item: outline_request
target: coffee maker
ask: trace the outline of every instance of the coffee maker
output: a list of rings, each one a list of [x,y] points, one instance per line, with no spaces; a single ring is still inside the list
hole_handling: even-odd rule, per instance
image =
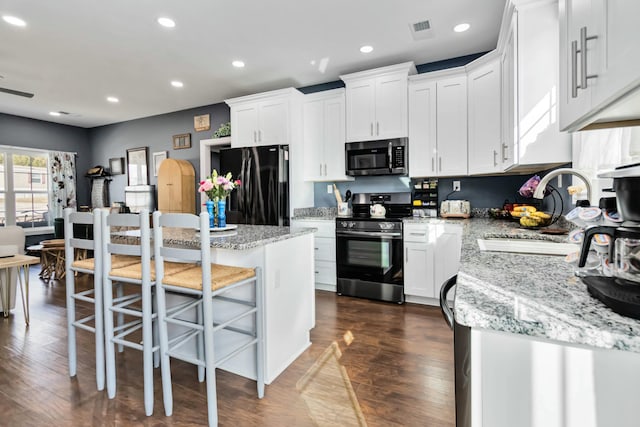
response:
[[[613,178],[613,189],[616,194],[617,213],[623,221],[619,226],[605,226],[599,225],[590,227],[585,230],[579,262],[580,268],[585,265],[592,240],[596,235],[606,235],[610,237],[608,255],[603,264],[602,275],[587,275],[581,278],[591,295],[598,299],[614,311],[625,316],[640,319],[640,163],[617,168],[612,172],[598,175],[602,178]]]

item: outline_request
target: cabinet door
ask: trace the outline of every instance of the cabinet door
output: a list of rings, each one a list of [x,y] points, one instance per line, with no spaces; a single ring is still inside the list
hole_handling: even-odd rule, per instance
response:
[[[436,176],[436,140],[437,136],[436,129],[436,85],[435,81],[410,83],[409,92],[409,176],[416,177]]]
[[[589,83],[598,81],[594,88],[594,107],[607,103],[640,84],[640,57],[638,44],[640,40],[640,26],[637,21],[640,16],[640,0],[595,0],[593,14],[600,19],[596,27],[588,28],[587,36],[597,35],[598,39],[588,42],[600,45],[600,63],[597,71],[598,77],[594,80],[590,80]]]
[[[289,144],[288,129],[289,125],[288,106],[288,100],[277,99],[270,101],[265,101],[260,104],[259,111],[259,121],[257,145],[264,145]]]
[[[515,160],[514,156],[517,137],[517,121],[516,117],[517,111],[516,107],[517,99],[516,88],[517,64],[516,59],[517,39],[517,11],[514,11],[514,15],[511,22],[511,28],[508,34],[503,53],[501,56],[501,79],[502,85],[501,98],[501,112],[502,122],[500,155],[503,171],[514,164]]]
[[[444,282],[458,273],[460,265],[462,234],[462,226],[451,224],[439,224],[434,226],[436,235],[435,238],[435,251],[434,261],[436,269],[434,274],[435,278],[435,287],[438,291]]]
[[[355,142],[369,140],[373,140],[377,138],[374,134],[375,108],[375,79],[357,81],[347,84],[346,91],[347,118],[346,129],[348,142]]]
[[[407,75],[399,76],[384,76],[376,79],[375,104],[375,111],[376,113],[374,131],[375,136],[380,139],[402,137],[407,137],[408,133],[408,121],[407,110],[408,106],[407,93]]]
[[[424,243],[404,242],[405,255],[404,266],[404,278],[405,282],[404,289],[405,294],[423,297],[435,298],[434,269],[434,255],[433,246],[428,243]]]
[[[469,128],[468,141],[469,174],[481,174],[495,172],[502,170],[502,164],[500,151],[501,147],[501,98],[500,61],[496,60],[468,74],[468,124]]]
[[[571,125],[590,111],[592,104],[592,93],[595,85],[599,84],[598,79],[587,79],[587,88],[581,87],[582,75],[591,75],[600,72],[596,68],[600,51],[599,46],[602,42],[602,34],[595,34],[597,30],[593,18],[592,0],[560,0],[559,7],[560,35],[560,130],[570,129]],[[587,36],[597,35],[599,39],[586,41],[586,52],[580,36],[581,28],[586,28]],[[586,68],[583,62],[583,55],[586,55]],[[572,53],[576,49],[581,52]]]
[[[439,176],[459,176],[467,174],[467,93],[466,74],[437,81],[437,149],[438,153],[436,167]]]
[[[324,139],[324,119],[323,115],[324,103],[320,98],[315,100],[304,102],[303,107],[303,133],[304,155],[304,177],[305,181],[309,181],[322,180],[324,173],[323,143]]]
[[[348,179],[345,172],[345,100],[343,95],[324,100],[324,135],[323,146],[324,176],[325,180],[343,180]]]
[[[232,127],[231,140],[232,147],[247,147],[256,145],[258,138],[258,104],[251,104],[234,107],[231,108],[231,125]]]

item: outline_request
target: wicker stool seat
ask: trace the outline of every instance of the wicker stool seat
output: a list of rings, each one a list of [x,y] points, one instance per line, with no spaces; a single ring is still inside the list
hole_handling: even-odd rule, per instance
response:
[[[138,280],[142,280],[142,264],[138,262],[139,263],[125,266],[117,266],[112,263],[112,269],[109,273],[110,276],[114,278],[118,277]],[[195,264],[189,263],[182,263],[170,262],[164,261],[164,268],[165,274],[175,274],[187,270],[195,268]],[[150,275],[151,281],[156,281],[155,267],[155,263],[151,263],[150,268]]]
[[[140,263],[140,258],[134,256],[116,255],[112,255],[111,260],[111,264],[112,268],[121,268],[132,265]],[[87,259],[77,260],[72,263],[72,267],[85,270],[92,271],[95,269],[95,258],[85,258]]]
[[[211,290],[214,291],[239,281],[247,279],[255,276],[255,269],[216,264],[211,264]],[[166,270],[166,262],[165,264],[165,274],[162,281],[162,284],[188,288],[196,290],[202,290],[202,271],[201,267],[192,268],[180,272],[172,273]]]

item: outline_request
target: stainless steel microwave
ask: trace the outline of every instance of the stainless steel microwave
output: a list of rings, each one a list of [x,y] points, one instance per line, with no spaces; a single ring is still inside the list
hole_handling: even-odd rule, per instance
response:
[[[408,167],[408,138],[397,138],[384,140],[361,142],[345,143],[345,156],[346,174],[352,176],[379,175],[406,175]]]

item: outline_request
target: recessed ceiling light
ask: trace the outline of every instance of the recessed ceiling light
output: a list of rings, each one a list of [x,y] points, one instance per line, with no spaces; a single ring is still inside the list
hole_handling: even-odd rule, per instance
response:
[[[245,64],[243,61],[239,60],[234,60],[232,63],[233,66],[237,68],[242,68],[246,65]]]
[[[373,51],[373,47],[369,45],[365,45],[360,48],[360,52],[365,53],[371,53]]]
[[[470,27],[471,26],[467,23],[462,23],[455,26],[454,29],[455,32],[463,32],[467,31]]]
[[[26,26],[26,22],[23,20],[19,18],[13,16],[7,15],[3,15],[2,17],[4,21],[12,25],[22,27]]]
[[[179,88],[182,88],[184,86],[183,82],[175,80],[170,82],[173,87]]]
[[[106,98],[108,102],[114,103],[118,103],[119,101],[119,99],[117,97],[109,96]]]
[[[157,21],[160,25],[167,28],[172,28],[176,26],[175,21],[172,20],[172,19],[165,17],[159,17]]]
[[[52,111],[48,113],[50,114],[48,115],[55,116],[61,116],[61,113],[56,111]]]

